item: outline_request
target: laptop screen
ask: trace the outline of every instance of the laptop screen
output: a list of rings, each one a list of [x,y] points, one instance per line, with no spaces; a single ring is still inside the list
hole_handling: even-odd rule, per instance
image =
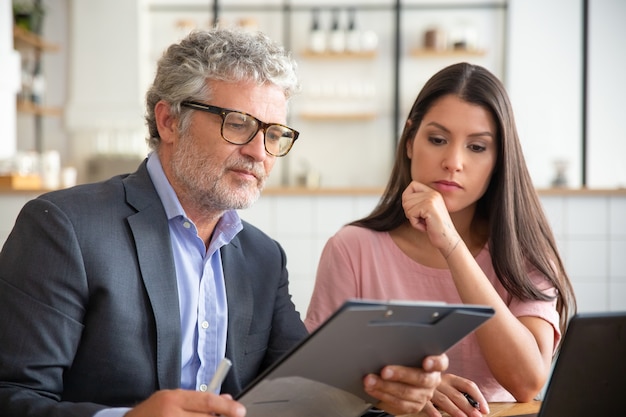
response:
[[[538,417],[612,416],[626,415],[626,404],[622,399],[626,385],[626,312],[605,312],[601,313],[579,313],[571,319],[544,398]]]

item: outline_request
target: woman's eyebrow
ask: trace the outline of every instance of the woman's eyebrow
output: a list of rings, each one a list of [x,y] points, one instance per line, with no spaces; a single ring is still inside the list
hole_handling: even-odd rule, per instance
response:
[[[478,132],[469,134],[468,136],[471,137],[488,136],[492,138],[495,137],[493,133],[489,131],[486,131],[482,132]],[[433,121],[428,123],[427,122],[426,126],[432,126],[444,131],[447,133],[451,133],[449,132],[451,131],[444,126],[436,122]]]
[[[426,126],[433,126],[444,131],[448,133],[451,131],[444,126],[436,122],[433,121],[428,123],[427,122]]]

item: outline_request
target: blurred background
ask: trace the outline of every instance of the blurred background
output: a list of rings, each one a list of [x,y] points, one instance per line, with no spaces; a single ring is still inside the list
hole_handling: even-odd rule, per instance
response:
[[[326,241],[342,225],[368,213],[375,206],[388,177],[397,140],[409,108],[424,82],[442,67],[462,60],[483,65],[502,79],[510,94],[527,162],[575,288],[581,311],[626,310],[626,125],[624,119],[626,88],[626,1],[618,0],[61,0],[0,0],[0,242],[5,240],[23,203],[47,190],[110,177],[117,173],[134,171],[145,155],[144,95],[154,75],[155,63],[165,48],[194,29],[208,28],[215,23],[263,31],[286,46],[298,62],[303,91],[293,99],[288,123],[302,133],[288,157],[278,160],[265,194],[252,208],[239,213],[282,244],[289,258],[290,287],[299,310],[305,312],[314,282],[317,260]]]
[[[279,162],[271,186],[290,186],[307,182],[324,187],[365,187],[385,185],[399,131],[411,104],[424,81],[443,66],[463,60],[488,67],[505,82],[514,105],[521,138],[534,181],[539,189],[563,184],[571,187],[614,188],[626,185],[626,154],[625,125],[620,123],[626,89],[625,2],[620,0],[505,0],[478,1],[378,0],[227,0],[0,0],[0,67],[3,75],[0,87],[1,119],[4,130],[1,141],[0,169],[9,170],[23,154],[57,152],[62,166],[76,167],[78,181],[94,180],[133,166],[146,154],[143,99],[154,72],[155,63],[164,48],[193,29],[210,27],[218,19],[220,25],[236,25],[265,32],[285,45],[298,61],[303,90],[293,101],[290,123],[302,133],[290,156]],[[14,31],[14,25],[41,36],[35,45]]]

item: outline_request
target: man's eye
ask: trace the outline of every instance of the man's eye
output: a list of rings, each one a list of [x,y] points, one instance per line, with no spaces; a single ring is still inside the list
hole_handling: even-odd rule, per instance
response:
[[[227,119],[226,124],[227,128],[236,131],[246,131],[253,128],[254,122],[252,119],[247,118],[244,116],[235,115],[231,113]]]
[[[227,126],[229,130],[246,130],[248,125],[245,123],[243,123],[229,122]]]
[[[268,131],[266,135],[266,140],[273,141],[278,141],[281,139],[281,135],[276,134],[275,132],[269,131]]]

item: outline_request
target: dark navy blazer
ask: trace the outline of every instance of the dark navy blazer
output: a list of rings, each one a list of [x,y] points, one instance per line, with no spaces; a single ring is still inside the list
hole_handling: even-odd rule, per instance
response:
[[[135,405],[160,389],[178,388],[180,384],[181,338],[176,276],[166,215],[143,162],[135,173],[116,177],[101,183],[83,185],[42,195],[24,206],[0,255],[0,414],[4,417],[21,416],[91,416],[103,407]],[[278,243],[245,221],[243,229],[221,252],[227,293],[229,318],[226,353],[234,365],[223,385],[223,391],[236,395],[261,372],[305,337],[307,333],[289,295],[285,253]]]

